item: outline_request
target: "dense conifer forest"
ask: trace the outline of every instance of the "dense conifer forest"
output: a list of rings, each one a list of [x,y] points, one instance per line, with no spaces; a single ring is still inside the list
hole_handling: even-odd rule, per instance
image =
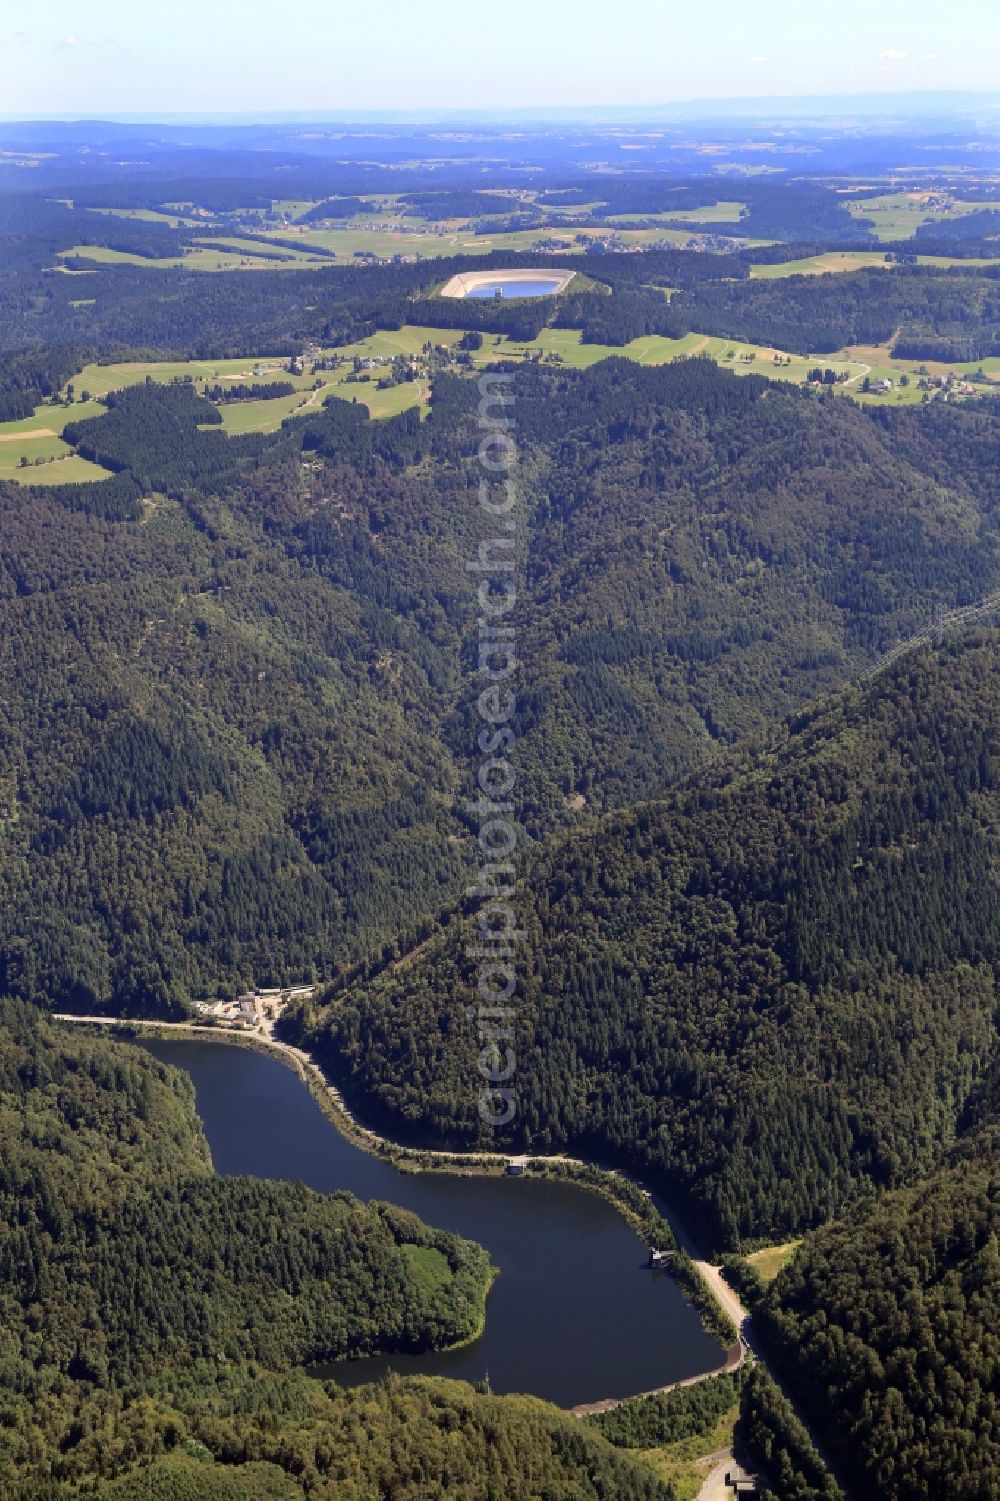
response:
[[[811,1414],[820,1417],[831,1448],[859,1495],[876,1491],[893,1501],[906,1498],[984,1501],[993,1494],[1000,1455],[1000,1394],[997,1389],[998,1340],[995,1315],[1000,1297],[996,1107],[992,1123],[963,1138],[940,1169],[926,1180],[867,1205],[849,1220],[812,1235],[756,1308],[755,1323]]]
[[[423,930],[463,887],[469,850],[455,808],[474,746],[465,685],[474,615],[463,562],[477,547],[474,391],[456,376],[441,378],[428,421],[413,412],[378,424],[339,399],[271,434],[229,439],[191,386],[134,386],[73,431],[83,450],[116,472],[108,481],[44,491],[12,487],[0,500],[0,684],[8,707],[0,747],[0,814],[7,822],[0,919],[0,981],[5,989],[60,1007],[177,1012],[221,986],[328,979]],[[516,391],[524,480],[520,814],[532,837],[652,796],[738,738],[832,687],[944,609],[975,601],[997,585],[995,427],[990,407],[870,416],[854,407],[692,360],[657,370],[611,360],[586,373],[521,370]]]
[[[523,874],[524,943],[517,1003],[518,1108],[505,1136],[513,1145],[614,1158],[659,1183],[711,1245],[731,1247],[750,1237],[784,1238],[842,1211],[858,1191],[901,1184],[932,1168],[987,1068],[994,1045],[998,951],[997,671],[1000,636],[990,633],[906,658],[874,682],[794,716],[778,735],[724,757],[665,801],[634,808],[546,848]],[[304,1014],[308,1034],[364,1113],[420,1137],[472,1142],[478,1137],[475,1095],[462,1082],[475,1075],[478,1044],[462,1010],[475,985],[468,923],[457,920],[412,958],[368,983],[333,989],[325,1006]]]

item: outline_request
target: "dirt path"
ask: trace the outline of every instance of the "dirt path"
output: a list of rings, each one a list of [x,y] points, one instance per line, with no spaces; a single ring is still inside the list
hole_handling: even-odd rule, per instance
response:
[[[296,409],[294,415],[309,408],[314,407],[320,399],[332,393],[335,387],[335,383],[331,382],[314,389],[309,395],[307,399]]]
[[[858,381],[863,379],[871,374],[872,366],[870,365],[862,364],[861,369],[854,375],[848,378],[844,383],[845,387],[854,384]]]
[[[705,1479],[694,1501],[732,1501],[732,1491],[725,1483],[727,1473],[734,1478],[748,1480],[752,1478],[751,1473],[735,1460],[731,1452],[725,1453]]]
[[[695,1265],[716,1301],[738,1329],[742,1331],[750,1322],[749,1312],[742,1304],[737,1294],[723,1278],[721,1268],[702,1260],[695,1259]]]
[[[721,1375],[728,1374],[740,1368],[749,1355],[749,1350],[742,1340],[729,1348],[725,1362],[719,1367],[692,1377],[681,1379],[647,1391],[623,1398],[614,1398],[581,1405],[568,1410],[575,1415],[581,1416],[607,1412],[619,1407],[630,1401],[653,1396],[696,1385]]]
[[[25,430],[15,434],[0,434],[0,443],[7,442],[17,442],[32,438],[45,437],[58,437],[54,430],[47,428],[38,428]]]

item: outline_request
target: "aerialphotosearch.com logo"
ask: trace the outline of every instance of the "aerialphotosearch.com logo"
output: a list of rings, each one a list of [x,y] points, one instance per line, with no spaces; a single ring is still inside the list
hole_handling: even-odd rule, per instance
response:
[[[465,566],[478,583],[477,713],[479,717],[477,791],[465,806],[477,828],[481,858],[477,883],[466,890],[467,897],[479,900],[475,940],[466,946],[466,956],[477,961],[476,981],[477,1001],[466,1012],[478,1024],[479,1118],[492,1127],[506,1127],[516,1114],[514,1028],[517,949],[527,935],[519,928],[516,906],[517,879],[515,857],[519,839],[513,796],[517,776],[509,757],[517,742],[511,723],[516,709],[515,683],[518,667],[514,613],[517,602],[517,485],[513,476],[518,454],[512,431],[513,375],[487,372],[479,378],[480,468],[479,507],[501,533],[479,542],[477,557]]]

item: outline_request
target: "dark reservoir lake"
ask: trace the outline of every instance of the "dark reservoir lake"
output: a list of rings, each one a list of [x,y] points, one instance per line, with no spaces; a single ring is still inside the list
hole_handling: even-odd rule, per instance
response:
[[[186,1070],[194,1081],[197,1105],[217,1172],[301,1181],[322,1193],[346,1188],[362,1199],[383,1199],[408,1207],[430,1224],[454,1230],[483,1244],[500,1270],[488,1300],[485,1333],[474,1345],[454,1352],[337,1363],[321,1372],[346,1386],[377,1378],[390,1367],[401,1373],[437,1374],[475,1382],[488,1374],[494,1392],[530,1392],[566,1407],[651,1389],[717,1367],[724,1357],[670,1276],[645,1268],[646,1250],[635,1233],[602,1198],[570,1184],[521,1179],[404,1173],[355,1147],[332,1126],[294,1073],[274,1058],[237,1047],[209,1043],[150,1040],[143,1044],[160,1060]]]
[[[466,294],[467,298],[490,298],[499,295],[510,298],[547,296],[556,293],[562,284],[562,278],[548,279],[540,278],[536,280],[519,279],[505,280],[501,277],[472,287]]]

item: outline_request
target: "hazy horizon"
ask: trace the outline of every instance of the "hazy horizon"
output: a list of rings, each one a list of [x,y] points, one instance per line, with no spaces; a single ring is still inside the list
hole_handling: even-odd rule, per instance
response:
[[[35,14],[20,16],[3,38],[9,62],[4,118],[161,118],[167,115],[370,117],[416,112],[438,118],[471,111],[530,112],[545,109],[668,109],[693,103],[951,92],[995,92],[1000,17],[956,9],[946,14],[926,0],[843,0],[832,27],[826,14],[810,13],[792,0],[774,0],[764,13],[732,0],[704,9],[630,0],[610,14],[597,0],[551,0],[543,8],[528,0],[507,0],[502,12],[474,20],[461,0],[427,0],[419,7],[390,0],[369,11],[306,0],[280,14],[262,0],[205,7],[178,0],[168,14],[114,0],[89,13],[70,0],[52,0]]]
[[[317,123],[406,125],[411,124],[471,122],[487,124],[581,122],[592,124],[627,122],[659,123],[692,119],[753,118],[785,113],[804,118],[827,118],[844,113],[882,118],[961,117],[972,110],[1000,113],[1000,90],[951,89],[947,90],[908,90],[897,93],[873,92],[687,98],[626,104],[528,105],[506,108],[455,106],[449,108],[373,109],[260,110],[110,111],[0,111],[0,119],[6,123],[26,122],[191,125],[233,125]]]

